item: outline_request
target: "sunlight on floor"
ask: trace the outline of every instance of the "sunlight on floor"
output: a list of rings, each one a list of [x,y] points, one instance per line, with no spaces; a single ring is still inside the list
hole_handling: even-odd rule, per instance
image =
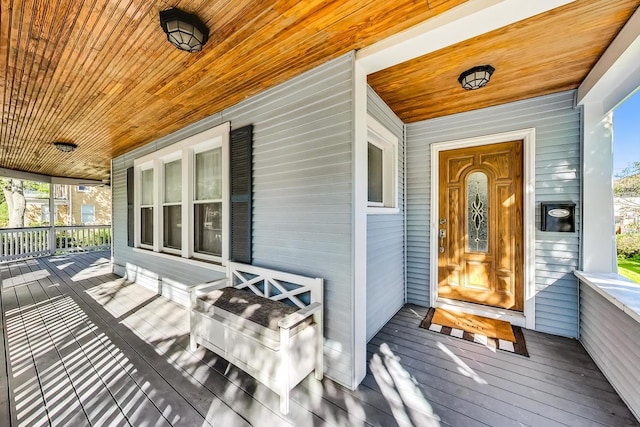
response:
[[[423,426],[440,426],[440,419],[423,395],[417,382],[402,366],[400,358],[393,353],[389,346],[385,343],[380,346],[380,352],[372,356],[369,366],[373,375],[388,403],[397,422],[401,424],[407,424]]]
[[[52,423],[60,425],[85,425],[87,418],[97,425],[117,425],[128,423],[122,411],[135,412],[136,407],[147,401],[147,394],[155,392],[148,383],[137,383],[140,379],[135,366],[122,352],[88,317],[70,296],[61,295],[6,311],[8,349],[18,424],[28,426]],[[165,421],[179,422],[179,418],[167,401],[162,409]]]
[[[443,344],[438,341],[437,347],[444,353],[452,359],[458,366],[458,371],[463,375],[472,379],[476,382],[480,384],[488,384],[486,380],[481,377],[471,368]]]
[[[5,288],[27,284],[31,282],[47,278],[51,274],[45,269],[40,269],[42,270],[32,271],[13,276],[2,280],[2,287]],[[16,264],[14,265],[18,266],[21,264]]]

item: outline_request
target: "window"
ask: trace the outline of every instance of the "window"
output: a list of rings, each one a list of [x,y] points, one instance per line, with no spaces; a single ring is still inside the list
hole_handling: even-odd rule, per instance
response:
[[[92,188],[90,186],[78,185],[77,188],[77,192],[91,192]]]
[[[163,213],[164,234],[163,239],[163,247],[179,251],[182,246],[182,238],[181,234],[182,222],[182,163],[180,158],[176,160],[170,161],[164,163],[164,190]]]
[[[194,214],[194,252],[214,256],[222,257],[222,170],[222,148],[216,148],[195,154],[195,181]]]
[[[384,184],[383,179],[384,168],[383,161],[383,149],[369,141],[368,146],[368,201],[370,206],[384,206],[383,191]]]
[[[368,201],[369,213],[397,213],[397,179],[398,139],[388,130],[377,121],[369,116],[368,121],[368,170],[367,180],[368,186]]]
[[[95,205],[89,204],[83,204],[81,207],[81,220],[82,224],[92,223],[95,222]]]
[[[141,171],[141,192],[140,211],[140,245],[153,246],[154,242],[153,236],[154,234],[153,220],[154,198],[154,170],[150,168]]]
[[[228,158],[229,124],[227,123],[210,130],[200,133],[135,161],[134,166],[135,217],[134,224],[135,246],[145,249],[177,255],[186,258],[195,258],[223,263],[228,257],[229,202],[227,177],[229,172]]]

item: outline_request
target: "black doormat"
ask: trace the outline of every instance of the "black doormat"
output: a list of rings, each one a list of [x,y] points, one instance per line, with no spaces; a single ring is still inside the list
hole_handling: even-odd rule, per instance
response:
[[[521,328],[517,326],[511,325],[512,330],[515,338],[515,342],[505,340],[486,336],[479,333],[470,332],[463,329],[453,328],[449,326],[437,324],[432,322],[436,309],[434,308],[429,308],[429,311],[421,323],[420,327],[431,331],[484,345],[490,348],[509,352],[529,357],[526,347],[524,336]]]

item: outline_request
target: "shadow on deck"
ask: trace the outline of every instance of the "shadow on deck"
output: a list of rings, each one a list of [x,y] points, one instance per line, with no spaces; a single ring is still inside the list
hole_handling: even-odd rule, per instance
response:
[[[5,334],[0,355],[7,369],[0,377],[0,425],[144,425],[225,426],[248,425],[265,426],[364,425],[467,426],[638,425],[632,415],[577,341],[525,330],[530,358],[490,350],[483,346],[430,332],[418,327],[427,309],[407,305],[368,343],[369,372],[357,391],[349,390],[327,379],[320,383],[310,378],[292,392],[291,413],[285,418],[279,412],[277,395],[222,359],[202,349],[192,353],[188,349],[188,315],[185,309],[142,287],[110,274],[109,254],[97,252],[28,260],[2,265],[2,315]]]

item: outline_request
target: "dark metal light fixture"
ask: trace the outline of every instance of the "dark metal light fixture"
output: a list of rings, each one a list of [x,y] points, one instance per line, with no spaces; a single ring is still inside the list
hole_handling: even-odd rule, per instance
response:
[[[77,147],[77,145],[73,143],[65,142],[53,142],[53,145],[60,151],[65,153],[74,151]]]
[[[475,90],[484,87],[489,81],[492,74],[495,70],[491,65],[483,65],[481,66],[477,66],[465,71],[459,76],[458,80],[462,87],[466,90]]]
[[[194,52],[201,51],[203,46],[208,41],[209,30],[196,15],[188,13],[176,8],[159,12],[161,25],[167,36],[168,41],[181,50],[189,52]]]

